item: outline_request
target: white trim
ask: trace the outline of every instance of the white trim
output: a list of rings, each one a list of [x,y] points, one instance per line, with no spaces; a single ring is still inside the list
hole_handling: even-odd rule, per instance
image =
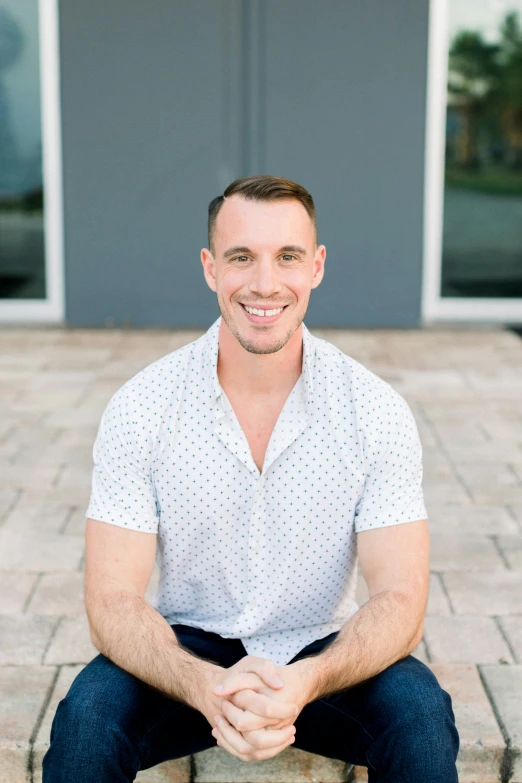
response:
[[[443,216],[445,122],[446,114],[447,55],[448,37],[448,0],[430,0],[429,19],[426,119],[424,201],[424,251],[422,297],[422,320],[425,322],[436,318],[440,294]]]
[[[424,204],[424,239],[422,297],[422,324],[444,321],[522,322],[522,298],[496,298],[440,297],[442,253],[445,153],[449,28],[449,0],[430,0],[429,20],[428,67],[426,117]]]
[[[60,92],[59,21],[58,0],[39,0],[39,27],[42,142],[43,156],[44,217],[46,299],[0,299],[0,323],[42,322],[47,323],[61,323],[64,318],[63,210],[62,187],[62,160]]]
[[[522,298],[472,298],[442,297],[437,303],[437,308],[432,318],[426,318],[425,324],[446,321],[469,321],[503,323],[522,323]]]

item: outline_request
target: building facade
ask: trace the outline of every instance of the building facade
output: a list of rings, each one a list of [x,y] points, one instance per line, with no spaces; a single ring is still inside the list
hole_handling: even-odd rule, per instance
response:
[[[204,281],[199,254],[206,241],[207,203],[237,177],[259,172],[294,179],[310,190],[317,207],[319,241],[327,247],[325,278],[312,295],[306,321],[312,327],[417,327],[440,321],[522,323],[522,112],[515,94],[522,49],[522,0],[371,0],[363,3],[340,0],[130,0],[4,0],[0,4],[0,230],[0,321],[4,323],[55,323],[76,326],[123,326],[208,327],[218,315],[216,299]]]

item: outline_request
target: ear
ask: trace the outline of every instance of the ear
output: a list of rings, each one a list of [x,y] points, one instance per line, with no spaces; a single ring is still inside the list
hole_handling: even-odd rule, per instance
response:
[[[203,268],[205,279],[209,287],[212,291],[217,292],[215,269],[215,261],[213,256],[209,249],[203,248],[201,251],[200,256]]]
[[[317,287],[321,282],[323,278],[324,274],[324,268],[326,257],[326,247],[323,245],[319,245],[317,249],[314,257],[313,266],[312,289]]]

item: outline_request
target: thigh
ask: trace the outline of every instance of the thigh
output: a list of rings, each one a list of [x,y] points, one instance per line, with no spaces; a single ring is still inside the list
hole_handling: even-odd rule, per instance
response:
[[[121,668],[100,653],[77,675],[64,699],[59,703],[50,738],[59,732],[62,742],[79,742],[79,734],[84,745],[95,748],[115,734],[125,737],[126,741],[129,768],[146,769],[166,760],[178,758],[198,752],[217,744],[211,733],[212,728],[202,713],[186,704],[172,699]],[[227,668],[247,653],[239,639],[224,639],[218,635],[176,624],[173,629],[180,644],[198,656]]]
[[[378,757],[382,748],[387,753],[389,744],[384,748],[383,737],[392,734],[395,746],[402,736],[409,737],[413,743],[415,733],[418,729],[427,740],[431,723],[435,727],[438,716],[445,714],[449,725],[454,721],[450,695],[441,688],[433,672],[424,663],[410,655],[393,664],[375,676],[350,688],[314,701],[306,706],[296,720],[296,739],[292,746],[321,755],[358,765],[377,768],[383,761]],[[456,743],[456,729],[450,725],[449,729],[454,731],[452,737]]]
[[[193,754],[217,745],[216,739],[211,734],[212,728],[201,712],[181,702],[175,702],[168,697],[156,693],[154,709],[149,711],[148,726],[141,744],[142,770],[167,760],[174,759]],[[182,624],[171,625],[179,644],[201,659],[214,663],[227,669],[248,654],[240,639],[226,639],[217,634]]]

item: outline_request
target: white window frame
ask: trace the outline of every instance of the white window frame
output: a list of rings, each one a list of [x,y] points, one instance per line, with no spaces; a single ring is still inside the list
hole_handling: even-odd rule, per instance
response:
[[[441,297],[440,290],[442,258],[445,150],[448,61],[449,11],[449,0],[430,0],[429,21],[428,70],[426,124],[424,202],[424,237],[422,303],[422,323],[426,324],[446,321],[459,322],[481,322],[522,323],[522,298],[509,298]]]
[[[43,160],[44,216],[45,267],[46,292],[48,296],[44,299],[0,299],[0,323],[63,323],[65,310],[64,291],[62,158],[60,96],[59,15],[58,0],[38,0],[39,26],[41,111]]]

